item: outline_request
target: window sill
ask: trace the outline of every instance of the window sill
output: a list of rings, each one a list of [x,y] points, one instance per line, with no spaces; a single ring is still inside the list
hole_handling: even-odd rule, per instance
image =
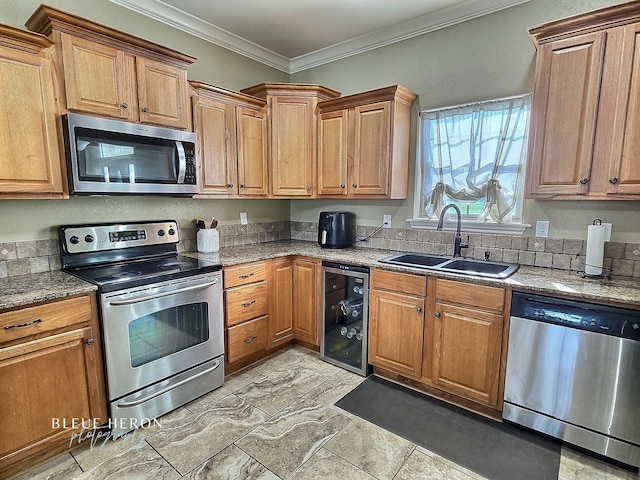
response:
[[[461,230],[465,233],[503,234],[506,235],[522,235],[526,229],[532,226],[528,224],[508,224],[486,223],[462,220],[462,225]],[[411,225],[411,228],[420,229],[426,229],[435,230],[439,221],[423,218],[414,218],[405,220]],[[456,221],[445,220],[443,229],[449,231],[456,228]]]

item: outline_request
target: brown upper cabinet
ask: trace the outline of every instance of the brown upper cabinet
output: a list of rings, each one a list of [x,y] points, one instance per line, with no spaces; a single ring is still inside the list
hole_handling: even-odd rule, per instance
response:
[[[526,191],[527,197],[545,199],[640,199],[640,50],[636,47],[640,41],[640,1],[632,1],[545,24],[529,31],[537,50],[536,73],[532,111]]]
[[[407,199],[411,105],[418,96],[400,84],[319,103],[318,197],[356,197],[402,199]]]
[[[0,77],[3,87],[0,93],[0,104],[2,108],[0,119],[0,129],[3,133],[3,140],[0,144],[0,196],[4,198],[59,198],[66,195],[66,177],[63,165],[57,131],[55,95],[53,84],[53,69],[51,57],[52,42],[44,36],[0,24]]]
[[[199,82],[190,82],[196,93],[193,99],[194,129],[198,136],[199,157],[201,164],[199,183],[202,195],[249,196],[264,196],[268,195],[266,102],[255,97],[226,90]]]
[[[190,100],[187,79],[187,67],[194,62],[195,58],[47,6],[41,5],[27,21],[26,25],[30,30],[47,35],[57,46],[57,61],[63,66],[58,71],[61,98],[66,99],[67,110],[117,118],[129,121],[185,129],[191,129],[191,117]]]
[[[277,83],[265,83],[241,90],[241,92],[267,100],[269,124],[268,135],[269,161],[271,179],[270,192],[273,197],[316,197],[317,118],[316,109],[318,102],[339,97],[340,93],[318,85],[287,84]]]

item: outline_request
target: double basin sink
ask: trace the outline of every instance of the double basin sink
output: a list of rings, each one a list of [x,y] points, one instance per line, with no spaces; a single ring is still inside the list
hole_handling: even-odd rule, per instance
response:
[[[486,261],[460,258],[456,258],[418,253],[400,253],[379,259],[379,262],[415,268],[420,268],[429,270],[499,279],[507,278],[514,274],[519,268],[519,264],[513,263]]]

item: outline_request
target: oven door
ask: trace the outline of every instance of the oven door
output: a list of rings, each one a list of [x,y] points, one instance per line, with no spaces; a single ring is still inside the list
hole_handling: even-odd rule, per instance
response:
[[[106,364],[108,397],[111,401],[172,376],[224,354],[222,282],[220,271],[212,274],[204,274],[101,295],[101,305]]]

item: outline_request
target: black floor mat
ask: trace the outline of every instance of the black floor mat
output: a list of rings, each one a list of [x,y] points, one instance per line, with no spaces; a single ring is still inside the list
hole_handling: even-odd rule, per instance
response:
[[[371,376],[335,404],[339,407],[375,424],[491,480],[557,480],[560,461],[560,443],[529,431],[488,419],[377,377]]]

